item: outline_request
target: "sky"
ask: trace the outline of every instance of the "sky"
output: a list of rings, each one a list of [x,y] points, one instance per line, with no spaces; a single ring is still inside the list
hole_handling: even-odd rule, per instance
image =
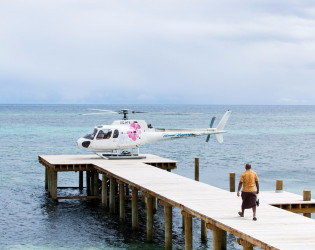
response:
[[[185,0],[121,0],[0,0],[0,104],[39,104],[207,104],[250,105],[315,105],[315,2],[306,0],[222,0],[218,1],[208,0],[189,1]]]

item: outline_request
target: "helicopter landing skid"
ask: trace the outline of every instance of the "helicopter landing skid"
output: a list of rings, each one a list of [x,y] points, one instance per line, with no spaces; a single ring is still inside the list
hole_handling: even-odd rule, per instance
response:
[[[114,153],[95,153],[99,156],[105,159],[113,160],[130,159],[144,159],[147,157],[143,155],[142,155],[127,153],[116,154]]]

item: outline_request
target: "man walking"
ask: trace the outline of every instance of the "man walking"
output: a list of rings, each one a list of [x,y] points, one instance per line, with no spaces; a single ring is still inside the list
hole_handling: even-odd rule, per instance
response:
[[[241,196],[242,198],[242,204],[241,209],[242,211],[238,213],[241,217],[244,217],[244,210],[247,209],[252,208],[253,212],[253,220],[255,221],[257,220],[256,215],[256,196],[259,192],[259,187],[258,178],[257,174],[253,171],[251,169],[251,164],[247,163],[245,166],[246,171],[244,171],[241,175],[238,187],[237,196],[240,196],[240,191],[243,185],[243,187]]]

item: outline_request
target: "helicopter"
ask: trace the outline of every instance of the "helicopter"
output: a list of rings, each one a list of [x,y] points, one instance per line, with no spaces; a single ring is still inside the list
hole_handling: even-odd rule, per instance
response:
[[[147,123],[143,120],[136,120],[127,118],[129,113],[145,113],[141,112],[131,111],[127,109],[123,109],[117,112],[108,110],[96,110],[106,112],[123,114],[123,120],[116,120],[110,125],[102,125],[96,126],[87,134],[77,140],[77,145],[82,148],[89,150],[103,158],[108,159],[141,159],[146,157],[144,155],[140,155],[139,148],[142,145],[159,141],[207,135],[206,142],[208,142],[211,134],[214,134],[219,143],[223,143],[223,133],[227,132],[224,129],[224,128],[232,111],[227,110],[216,127],[212,128],[216,117],[212,117],[209,128],[201,129],[185,129],[163,128],[153,128],[152,125]],[[135,147],[137,150],[136,154],[134,151]]]

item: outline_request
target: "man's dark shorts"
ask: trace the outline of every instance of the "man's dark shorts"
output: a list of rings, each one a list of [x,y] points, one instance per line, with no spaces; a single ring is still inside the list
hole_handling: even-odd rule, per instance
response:
[[[256,206],[256,192],[242,192],[241,196],[243,201],[242,204],[242,209],[247,209],[252,208]]]

